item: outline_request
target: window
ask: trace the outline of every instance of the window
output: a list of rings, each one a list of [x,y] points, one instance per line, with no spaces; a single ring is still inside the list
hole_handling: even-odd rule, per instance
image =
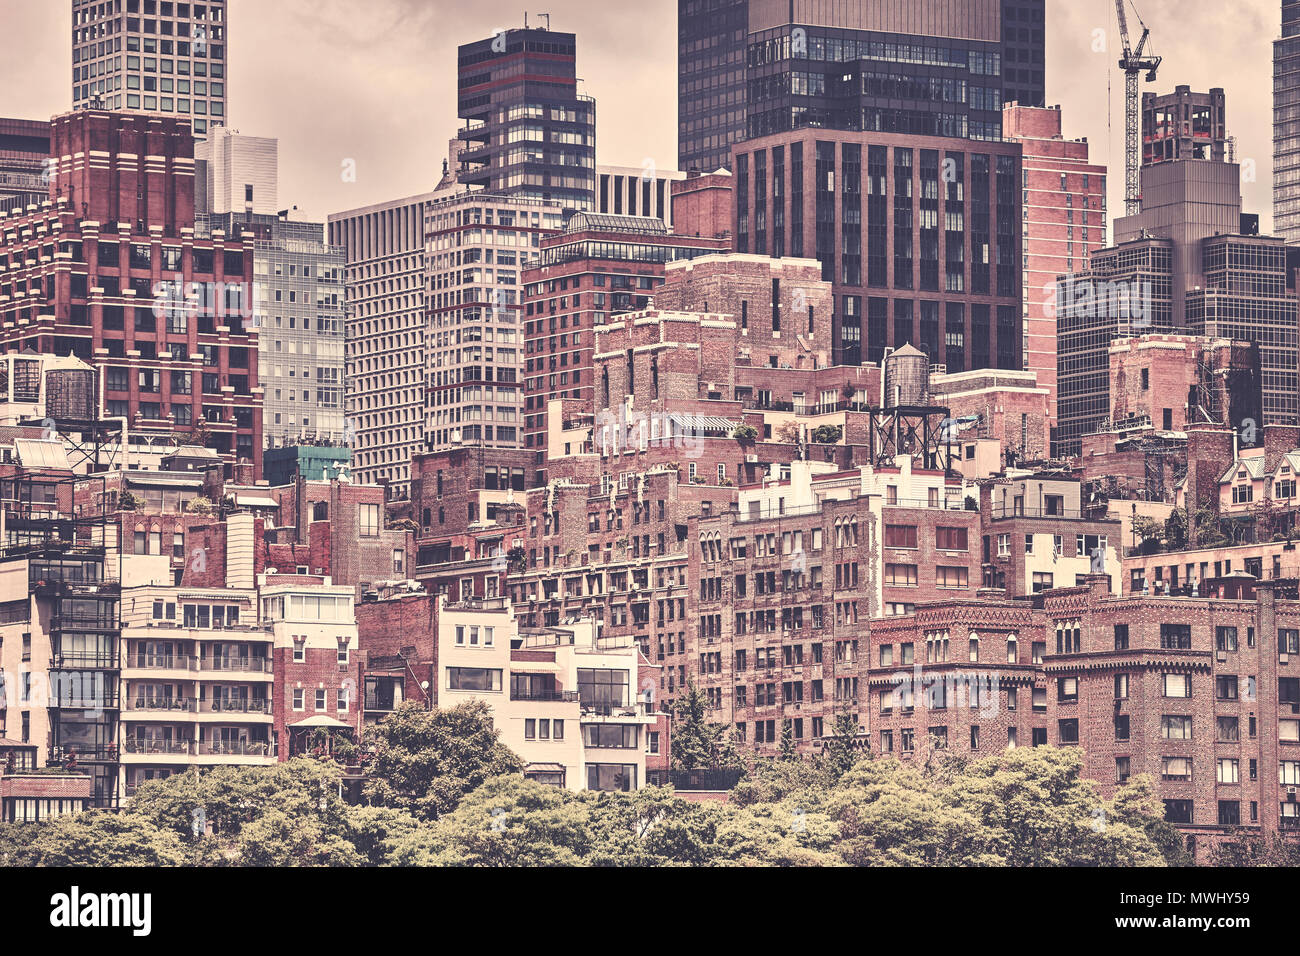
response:
[[[1130,718],[1128,714],[1114,715],[1113,722],[1114,737],[1116,741],[1126,741],[1130,739]]]
[[[1278,634],[1278,642],[1279,654],[1288,655],[1296,655],[1300,654],[1300,630],[1292,629],[1279,629]]]
[[[363,537],[375,537],[379,535],[380,526],[379,519],[380,505],[376,503],[363,503],[358,505],[358,534]]]
[[[1190,675],[1184,674],[1163,673],[1163,695],[1167,698],[1191,698],[1191,682]]]
[[[1192,739],[1192,719],[1190,715],[1163,715],[1161,723],[1162,731],[1162,737],[1166,739]]]
[[[1127,650],[1129,646],[1129,624],[1116,624],[1114,627],[1114,646],[1115,650]]]
[[[1217,761],[1216,778],[1218,784],[1239,784],[1239,760],[1232,758],[1219,758]]]
[[[621,792],[636,790],[636,764],[587,764],[587,788],[594,791]]]
[[[447,686],[449,690],[483,691],[500,692],[502,687],[502,671],[497,669],[454,667],[448,667],[448,682]]]
[[[1220,675],[1215,678],[1216,699],[1226,701],[1234,701],[1238,699],[1238,677],[1235,675]]]
[[[1049,572],[1033,572],[1032,579],[1032,591],[1037,594],[1053,588],[1054,575]]]
[[[936,549],[947,551],[968,551],[968,537],[966,528],[954,527],[936,527]]]
[[[1236,652],[1238,649],[1238,642],[1237,629],[1234,627],[1222,626],[1216,626],[1216,650],[1223,652]]]
[[[304,690],[300,688],[295,688],[293,691],[293,702],[292,706],[294,711],[304,711]]]
[[[1057,679],[1058,689],[1058,702],[1065,702],[1070,703],[1077,702],[1078,698],[1078,679],[1073,677],[1062,677]]]
[[[1114,677],[1114,698],[1117,700],[1126,700],[1129,696],[1129,674],[1116,674]]]
[[[1164,801],[1166,822],[1188,824],[1192,823],[1193,817],[1193,801],[1180,799],[1168,799]]]
[[[914,549],[918,548],[917,527],[908,525],[885,525],[885,546],[889,548]]]
[[[1077,718],[1063,719],[1058,721],[1058,738],[1061,745],[1077,745],[1079,741],[1079,722]]]
[[[315,694],[315,710],[322,711],[326,709],[327,703],[327,691],[324,689],[316,689]]]
[[[963,567],[936,566],[936,586],[940,588],[965,588],[969,587],[968,569]]]
[[[885,582],[886,586],[907,587],[917,587],[917,566],[909,564],[885,564]]]
[[[1131,758],[1127,756],[1115,757],[1116,771],[1116,781],[1121,784],[1126,783],[1131,775]]]
[[[1191,649],[1191,629],[1189,624],[1161,624],[1161,649]]]
[[[583,743],[587,747],[610,749],[635,749],[638,745],[638,728],[633,725],[603,724],[582,724]]]
[[[1162,760],[1162,778],[1166,780],[1179,781],[1190,781],[1192,777],[1192,762],[1190,757],[1174,756],[1164,756]]]
[[[1216,741],[1230,743],[1239,741],[1239,719],[1235,716],[1217,716],[1216,721]]]

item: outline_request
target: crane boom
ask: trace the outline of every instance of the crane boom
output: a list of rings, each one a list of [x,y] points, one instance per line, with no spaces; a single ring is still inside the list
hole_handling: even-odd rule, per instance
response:
[[[1125,196],[1126,215],[1133,216],[1141,212],[1141,195],[1140,174],[1141,160],[1139,74],[1146,70],[1146,82],[1154,82],[1162,60],[1159,56],[1143,55],[1151,33],[1139,16],[1142,33],[1136,48],[1132,47],[1129,34],[1124,0],[1115,0],[1116,10],[1122,46],[1122,56],[1118,64],[1125,73]]]

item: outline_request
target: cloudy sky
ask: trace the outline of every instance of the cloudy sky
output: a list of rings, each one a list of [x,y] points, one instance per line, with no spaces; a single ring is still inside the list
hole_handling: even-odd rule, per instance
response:
[[[296,204],[310,218],[424,191],[434,184],[456,127],[456,45],[487,36],[496,28],[522,26],[523,12],[518,3],[480,0],[230,0],[228,114],[232,127],[247,134],[280,138],[280,205]],[[552,28],[577,33],[581,89],[598,100],[598,162],[641,167],[649,159],[663,170],[676,164],[676,0],[547,0]],[[1265,230],[1271,221],[1271,42],[1279,34],[1280,0],[1136,0],[1164,62],[1158,82],[1144,88],[1164,93],[1183,83],[1197,90],[1225,87],[1230,134],[1236,137],[1247,211],[1260,212]],[[1111,214],[1123,210],[1123,77],[1115,65],[1118,53],[1113,4],[1106,0],[1047,0],[1047,103],[1063,105],[1067,136],[1089,139],[1094,161],[1109,161]],[[0,115],[40,119],[71,108],[70,3],[65,0],[0,0]],[[356,182],[343,182],[341,168],[346,159],[356,162]]]

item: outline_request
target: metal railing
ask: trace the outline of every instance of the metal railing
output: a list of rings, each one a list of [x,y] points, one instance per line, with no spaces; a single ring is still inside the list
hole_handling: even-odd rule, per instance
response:
[[[130,711],[152,711],[185,712],[190,713],[194,712],[196,703],[193,699],[181,698],[153,698],[137,697],[133,699],[128,698],[126,709]]]
[[[201,755],[223,755],[246,756],[273,757],[277,755],[277,749],[275,744],[262,741],[206,741],[199,743],[197,753]]]
[[[188,755],[193,753],[193,741],[185,740],[126,738],[122,743],[122,749],[123,753],[138,755]]]
[[[512,690],[510,699],[514,701],[555,702],[575,702],[579,700],[579,693],[572,691],[520,691]]]
[[[203,671],[270,673],[272,669],[271,659],[263,658],[237,658],[221,657],[219,658],[200,658],[198,662],[198,670]]]
[[[272,714],[272,706],[270,701],[261,698],[251,699],[217,699],[200,701],[199,712],[204,713],[259,714]]]

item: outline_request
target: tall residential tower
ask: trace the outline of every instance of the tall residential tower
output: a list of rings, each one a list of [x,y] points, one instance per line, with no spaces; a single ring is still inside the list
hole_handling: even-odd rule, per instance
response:
[[[226,125],[227,0],[194,3],[155,0],[72,0],[73,109],[97,108],[146,112],[190,120],[196,138],[204,138],[211,128]]]

